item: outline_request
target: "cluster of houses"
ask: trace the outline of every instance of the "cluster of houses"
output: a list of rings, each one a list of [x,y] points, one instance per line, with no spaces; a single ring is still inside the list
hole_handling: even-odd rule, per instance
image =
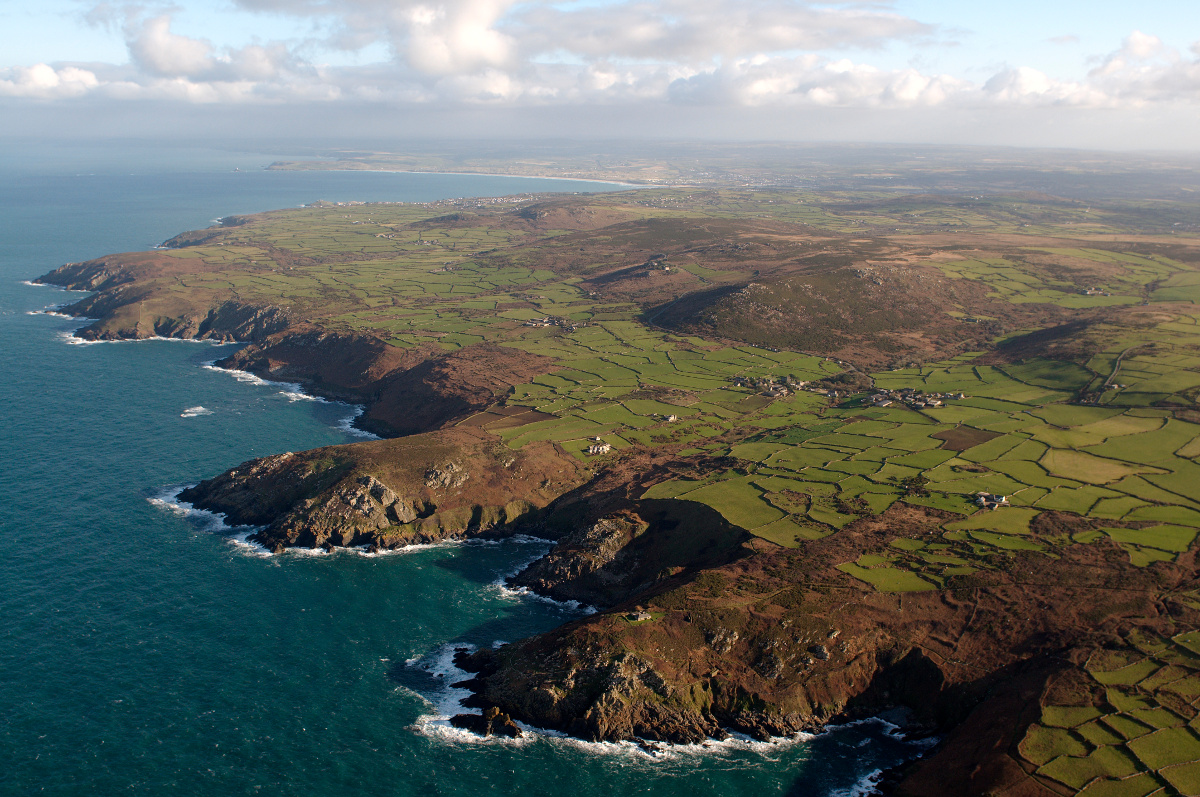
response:
[[[553,316],[548,316],[536,319],[532,319],[525,321],[523,325],[529,327],[552,327],[556,326],[564,328],[568,332],[573,332],[577,328],[575,323],[567,319]]]
[[[596,437],[593,443],[589,445],[585,451],[589,455],[598,455],[610,453],[613,449],[613,445],[603,442],[602,438]]]
[[[772,397],[786,397],[796,390],[803,389],[808,383],[804,381],[800,381],[790,376],[773,378],[769,377],[760,378],[737,376],[732,378],[733,384],[737,387],[753,389],[757,391],[762,395]]]
[[[367,204],[365,201],[344,201],[332,202],[324,200],[320,200],[304,205],[303,207],[323,208],[334,207],[342,207],[359,206]],[[379,204],[396,204],[394,203],[376,203]]]
[[[982,508],[987,509],[995,510],[1003,506],[1009,506],[1010,502],[1007,496],[989,493],[981,491],[977,493],[975,503]]]
[[[835,399],[847,398],[855,391],[823,387],[800,380],[790,375],[786,377],[771,377],[761,378],[738,376],[732,378],[733,386],[752,389],[764,396],[775,398],[785,397],[796,391],[804,390]],[[935,392],[927,393],[909,388],[899,390],[889,391],[880,391],[865,399],[866,403],[874,406],[883,407],[900,404],[916,409],[943,406],[946,401],[967,398],[962,392]]]
[[[960,392],[942,392],[926,393],[909,388],[905,388],[897,391],[881,391],[869,397],[867,401],[875,406],[885,407],[898,403],[914,409],[923,409],[927,407],[941,407],[948,400],[960,400],[966,398],[966,395]]]
[[[1082,295],[1093,296],[1111,296],[1111,293],[1098,287],[1091,287],[1089,288],[1081,289],[1077,292]]]

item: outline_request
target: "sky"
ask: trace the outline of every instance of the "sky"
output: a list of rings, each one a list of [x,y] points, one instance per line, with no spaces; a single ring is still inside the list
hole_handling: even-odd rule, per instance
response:
[[[1138,150],[1200,150],[1200,15],[1193,0],[986,0],[309,0],[177,0],[167,3],[113,0],[0,0],[0,135],[117,135],[382,136],[670,138],[995,144]]]

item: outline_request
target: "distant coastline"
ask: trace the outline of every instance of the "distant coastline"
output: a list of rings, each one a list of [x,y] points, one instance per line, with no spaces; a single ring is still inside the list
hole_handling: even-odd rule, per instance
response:
[[[421,170],[415,169],[377,168],[367,163],[358,168],[339,165],[342,161],[276,161],[263,168],[267,171],[327,171],[350,172],[372,172],[402,174],[413,174],[486,177],[505,177],[523,179],[535,179],[574,182],[588,182],[601,183],[629,188],[677,188],[683,185],[644,181],[640,182],[592,177],[573,177],[548,175],[539,173],[529,174],[519,174],[500,172],[470,171],[459,171],[440,169]],[[305,164],[332,164],[328,167],[320,166],[310,168]]]

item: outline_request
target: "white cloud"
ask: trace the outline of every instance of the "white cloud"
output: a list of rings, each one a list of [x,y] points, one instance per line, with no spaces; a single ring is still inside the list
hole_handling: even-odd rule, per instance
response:
[[[192,77],[211,71],[214,65],[213,46],[210,42],[177,35],[171,31],[171,16],[163,14],[146,21],[126,40],[132,59],[150,75],[173,77]]]
[[[77,97],[85,95],[98,87],[101,83],[93,72],[80,68],[69,66],[56,69],[46,64],[39,64],[28,67],[21,67],[0,71],[0,96],[9,96],[48,99]]]
[[[508,24],[527,51],[562,51],[584,58],[622,58],[695,64],[767,53],[781,53],[851,47],[879,47],[893,41],[934,36],[936,28],[892,12],[831,6],[791,0],[661,0],[653,3],[639,1],[580,7],[536,3],[517,13]]]
[[[494,74],[495,68],[507,66],[512,63],[514,43],[510,37],[496,29],[495,25],[512,0],[463,0],[459,3],[414,6],[404,14],[407,39],[406,56],[409,63],[421,73],[433,75],[450,75],[471,73]]]
[[[553,0],[234,0],[244,10],[311,19],[313,35],[302,41],[267,41],[233,47],[176,31],[171,13],[147,14],[142,6],[97,6],[92,16],[125,33],[130,65],[44,64],[0,71],[0,95],[64,100],[89,94],[116,99],[162,99],[190,103],[259,103],[352,100],[376,103],[550,106],[557,104],[710,106],[716,108],[892,108],[899,109],[1037,107],[1116,108],[1152,104],[1192,106],[1200,102],[1200,43],[1181,54],[1154,36],[1136,30],[1080,80],[1062,80],[1028,65],[1008,66],[980,82],[913,68],[879,68],[870,53],[896,42],[937,41],[940,29],[894,12],[886,2],[862,3],[798,0],[621,0],[601,5]],[[393,57],[389,62],[338,68],[321,66],[312,55],[330,48],[360,49],[385,42]],[[834,57],[850,49],[855,58]]]

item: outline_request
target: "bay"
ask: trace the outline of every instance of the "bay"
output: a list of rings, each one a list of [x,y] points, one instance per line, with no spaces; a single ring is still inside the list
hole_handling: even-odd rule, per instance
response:
[[[353,553],[262,555],[206,521],[174,513],[160,500],[178,488],[257,456],[350,441],[344,425],[353,407],[298,399],[289,389],[202,367],[231,348],[175,341],[73,345],[69,333],[80,322],[36,313],[76,295],[22,283],[65,262],[148,247],[221,216],[292,206],[317,200],[414,201],[535,191],[596,191],[619,186],[469,175],[263,171],[271,156],[214,149],[114,145],[74,148],[32,143],[7,149],[0,163],[0,577],[0,794],[410,795],[849,794],[869,773],[902,760],[913,749],[876,722],[838,729],[808,741],[770,745],[741,742],[649,756],[630,745],[589,745],[548,735],[531,735],[518,742],[469,739],[437,720],[453,707],[449,658],[456,645],[491,645],[549,629],[575,616],[573,610],[501,588],[500,579],[545,549],[537,541],[437,546],[377,557]]]

